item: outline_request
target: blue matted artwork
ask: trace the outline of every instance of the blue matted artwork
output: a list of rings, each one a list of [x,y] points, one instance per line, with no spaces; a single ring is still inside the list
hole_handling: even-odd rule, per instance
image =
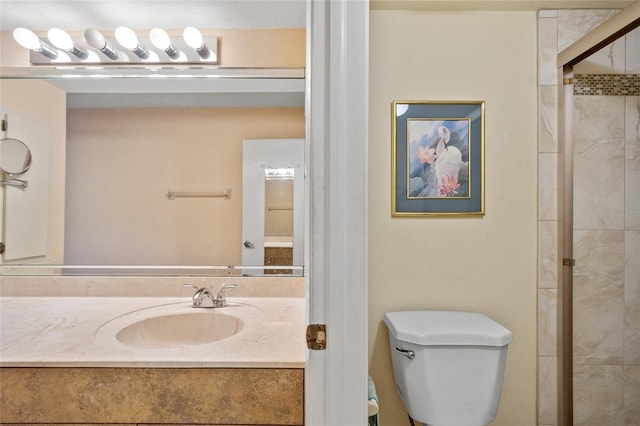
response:
[[[484,101],[393,101],[392,106],[392,216],[401,216],[484,215]]]

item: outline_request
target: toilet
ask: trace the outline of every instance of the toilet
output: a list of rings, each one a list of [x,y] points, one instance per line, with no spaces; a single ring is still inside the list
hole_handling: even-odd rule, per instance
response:
[[[483,314],[470,312],[444,311],[402,311],[385,313],[384,321],[388,328],[393,369],[396,386],[409,417],[429,426],[485,426],[495,419],[501,395],[508,344],[513,340],[511,331]]]

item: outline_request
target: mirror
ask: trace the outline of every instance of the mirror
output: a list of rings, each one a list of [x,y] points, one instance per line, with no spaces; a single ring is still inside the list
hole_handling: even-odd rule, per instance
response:
[[[245,140],[243,144],[243,186],[242,265],[263,265],[275,268],[271,271],[265,268],[264,273],[286,273],[275,267],[279,266],[302,265],[303,258],[304,215],[299,213],[304,207],[304,139],[277,139],[275,140]]]
[[[12,175],[18,175],[23,174],[29,170],[32,161],[31,152],[28,146],[23,142],[17,139],[9,138],[0,139],[0,171]]]
[[[115,265],[136,267],[142,265],[181,267],[200,265],[221,267],[227,274],[229,268],[244,271],[242,260],[243,167],[242,162],[244,137],[295,137],[300,147],[304,148],[304,79],[299,79],[301,97],[292,102],[269,101],[265,95],[261,106],[232,102],[230,107],[215,102],[215,95],[208,104],[196,95],[195,107],[172,106],[168,96],[160,103],[158,93],[121,95],[117,105],[115,94],[91,93],[92,104],[88,106],[86,93],[74,100],[74,94],[66,93],[66,104],[64,190],[64,266]],[[231,197],[177,198],[171,201],[167,196],[168,191],[212,193],[231,188]],[[292,266],[301,276],[302,262],[301,258],[295,263],[274,266]],[[181,95],[176,101],[187,103],[188,95]],[[39,85],[57,82],[38,80]],[[264,205],[259,211],[263,220],[265,213]],[[81,97],[82,107],[73,107]],[[3,89],[12,82],[3,80]],[[266,268],[256,268],[263,273],[269,273]],[[133,97],[136,105],[127,104]],[[305,206],[301,197],[301,210]]]
[[[176,14],[174,1],[118,2],[83,0],[71,23],[58,2],[3,2],[2,48],[0,54],[0,108],[18,112],[50,129],[51,142],[47,153],[29,139],[11,131],[6,135],[27,141],[38,166],[30,168],[28,191],[6,191],[30,196],[38,183],[46,183],[48,196],[37,196],[44,203],[46,254],[16,259],[0,256],[4,273],[9,263],[85,266],[117,265],[131,269],[151,265],[158,268],[188,266],[242,269],[242,218],[243,210],[242,141],[246,139],[299,139],[305,137],[305,68],[307,60],[306,1],[285,1],[187,1],[179,3],[186,13]],[[171,38],[181,39],[187,26],[197,26],[205,40],[215,40],[218,50],[218,63],[173,61],[164,50],[148,45],[150,28],[164,28]],[[12,38],[11,29],[25,27],[44,38],[49,28],[67,29],[73,41],[91,53],[94,59],[71,59],[59,48],[58,62],[38,65],[40,53],[23,48]],[[152,54],[148,60],[117,63],[85,42],[83,30],[98,28],[124,58],[132,53],[112,37],[119,25],[129,25]],[[226,193],[228,189],[231,197],[167,197],[167,193]],[[44,169],[49,164],[48,179],[34,179],[33,174]],[[177,50],[192,48],[176,42]],[[303,260],[293,262],[302,269]],[[97,13],[106,7],[110,13]],[[263,221],[264,205],[259,210]],[[47,15],[46,22],[37,17]]]
[[[265,168],[265,243],[279,242],[292,244],[293,232],[293,221],[294,199],[293,187],[295,172],[295,168],[285,168],[279,169]],[[290,263],[282,263],[282,265],[286,265]]]
[[[265,243],[264,260],[264,265],[272,265],[293,266],[293,255],[294,241],[293,237],[294,185],[295,168],[289,168],[276,169],[270,168],[265,168],[265,178],[264,239]],[[286,273],[286,271],[274,270],[266,273]]]
[[[14,175],[20,175],[26,173],[30,168],[32,161],[31,151],[27,145],[20,140],[12,138],[4,138],[0,140],[0,172],[8,175],[6,179],[2,179],[1,184],[21,187],[25,188],[29,185],[26,180],[14,178]]]
[[[9,181],[11,181],[13,175],[20,175],[27,172],[31,166],[31,151],[27,145],[23,142],[21,140],[9,138],[0,139],[0,171],[9,175]],[[6,184],[10,182],[2,182]]]

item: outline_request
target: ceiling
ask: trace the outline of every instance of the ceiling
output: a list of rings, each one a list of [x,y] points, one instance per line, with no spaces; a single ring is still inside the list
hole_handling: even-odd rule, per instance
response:
[[[82,30],[89,28],[108,30],[123,25],[136,29],[149,29],[157,26],[166,29],[181,29],[187,26],[195,26],[202,29],[304,28],[306,21],[306,0],[300,0],[109,0],[0,0],[0,31],[12,31],[15,27],[23,26],[35,31],[47,30],[52,27],[59,27],[69,31]]]
[[[157,26],[170,30],[183,28],[190,25],[205,29],[305,28],[306,19],[306,0],[25,0],[0,0],[0,30],[9,32],[20,25],[36,31],[47,30],[52,27],[58,27],[71,31],[79,31],[90,27],[101,30],[108,30],[123,25],[136,29],[147,29]],[[526,10],[576,8],[624,8],[634,0],[370,0],[370,9],[439,10]]]
[[[535,11],[543,9],[622,9],[635,1],[633,0],[370,0],[370,9],[375,10],[466,10],[511,11]]]

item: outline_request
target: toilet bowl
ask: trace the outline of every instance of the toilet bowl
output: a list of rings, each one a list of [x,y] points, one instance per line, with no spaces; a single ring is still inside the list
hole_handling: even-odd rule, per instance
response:
[[[406,410],[411,418],[429,426],[485,426],[495,419],[501,395],[508,344],[512,341],[512,332],[483,314],[469,312],[439,311],[403,311],[385,313],[384,321],[388,328],[393,369],[396,386]]]

